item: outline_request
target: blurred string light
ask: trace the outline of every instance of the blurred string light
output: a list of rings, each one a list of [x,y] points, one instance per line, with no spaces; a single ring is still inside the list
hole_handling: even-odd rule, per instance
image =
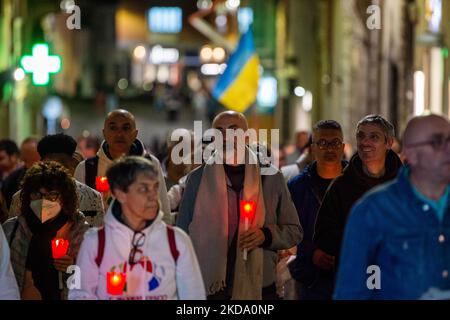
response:
[[[67,11],[71,11],[74,7],[75,5],[75,1],[73,0],[64,0],[60,2],[60,6],[61,10]]]
[[[61,116],[63,109],[62,99],[56,96],[50,96],[45,102],[43,108],[42,113],[45,118],[49,120],[55,120]]]
[[[211,9],[213,4],[211,0],[198,0],[197,3],[197,8],[200,10],[206,10]]]
[[[414,74],[414,111],[415,115],[421,115],[424,113],[425,109],[425,75],[423,71],[416,71]]]
[[[217,62],[222,62],[225,58],[225,51],[224,49],[220,47],[215,47],[217,48],[214,48],[212,53],[213,59]]]
[[[14,80],[17,81],[22,81],[25,77],[25,73],[23,69],[19,67],[20,68],[15,69],[14,73],[13,74]]]
[[[84,130],[82,133],[82,135],[85,139],[86,138],[90,136],[90,132],[88,130]]]
[[[128,88],[128,80],[124,78],[123,78],[119,80],[117,85],[119,89],[124,90]]]
[[[179,58],[179,53],[178,49],[174,48],[164,48],[159,45],[157,45],[152,48],[150,55],[150,62],[154,64],[170,64],[178,62]]]
[[[304,110],[307,112],[311,111],[313,107],[313,96],[311,92],[310,91],[306,91],[303,97],[302,105]]]
[[[57,96],[49,96],[45,102],[44,103],[42,111],[42,115],[47,119],[47,134],[55,134],[56,132],[56,119],[57,119],[62,115],[63,109],[63,104],[61,99]]]
[[[238,9],[238,14],[237,16],[238,20],[238,24],[240,33],[245,33],[253,22],[253,9],[250,7],[243,7]]]
[[[207,46],[203,46],[200,51],[200,60],[206,62],[211,60],[213,56],[213,51],[211,47]]]
[[[33,46],[32,51],[32,55],[26,55],[22,57],[21,61],[21,65],[26,73],[32,73],[32,81],[34,85],[48,85],[50,78],[49,74],[52,73],[52,74],[59,73],[61,69],[61,59],[59,55],[49,55],[49,49],[48,44],[44,43],[38,43]]]
[[[306,91],[303,87],[299,86],[297,86],[294,90],[294,94],[298,97],[303,97],[305,95]]]
[[[182,28],[182,9],[178,7],[151,7],[148,12],[148,22],[150,31],[156,33],[177,33],[181,32]]]
[[[136,59],[141,60],[145,58],[146,54],[146,50],[144,46],[140,45],[134,49],[133,54]]]
[[[206,63],[208,64],[203,64],[201,67],[201,73],[205,75],[212,76],[218,75],[223,73],[225,70],[227,66],[226,64]]]
[[[229,10],[235,10],[239,7],[240,3],[240,0],[227,0],[225,4],[226,8]]]
[[[143,90],[146,91],[151,91],[153,89],[153,85],[152,83],[147,81],[147,83],[146,81],[143,85]]]
[[[443,47],[445,48],[442,48],[442,54],[445,59],[447,59],[449,56],[449,49],[447,47]]]
[[[218,15],[215,20],[216,26],[221,29],[225,28],[227,24],[227,17],[224,15]]]
[[[62,119],[60,124],[62,129],[66,130],[70,128],[71,124],[70,120],[68,118],[64,118]]]
[[[202,85],[201,81],[200,81],[196,72],[189,72],[187,76],[187,83],[190,89],[194,90],[192,91],[197,91],[201,89]]]
[[[260,107],[275,107],[278,98],[277,89],[277,81],[275,77],[270,76],[266,76],[259,79],[259,87],[257,95],[257,102]]]

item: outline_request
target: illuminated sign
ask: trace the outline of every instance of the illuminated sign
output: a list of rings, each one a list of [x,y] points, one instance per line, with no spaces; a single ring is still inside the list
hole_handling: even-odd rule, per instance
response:
[[[32,49],[32,54],[30,57],[29,55],[22,57],[21,62],[23,68],[26,73],[32,73],[32,81],[34,85],[47,85],[50,79],[49,74],[52,73],[54,74],[60,72],[61,68],[61,58],[57,55],[49,55],[49,49],[48,44],[42,43],[40,44],[35,44]]]
[[[151,7],[148,12],[148,24],[151,32],[158,33],[177,33],[181,32],[182,28],[182,12],[181,8],[177,7]]]

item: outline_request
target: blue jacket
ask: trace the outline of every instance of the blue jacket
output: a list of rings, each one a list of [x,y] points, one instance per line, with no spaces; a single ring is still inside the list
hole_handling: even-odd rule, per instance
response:
[[[313,239],[317,214],[321,204],[322,200],[313,187],[313,179],[312,175],[316,168],[316,161],[305,168],[303,172],[291,179],[288,183],[288,188],[297,211],[299,219],[304,231],[304,237],[302,242],[297,247],[297,257],[293,262],[289,264],[289,269],[292,277],[306,286],[310,286],[316,279],[317,275],[320,270],[312,263],[312,257],[315,247],[313,244]],[[348,163],[344,160],[341,166],[345,167]]]
[[[346,226],[334,298],[339,299],[419,299],[431,286],[445,291],[450,289],[450,199],[442,223],[438,218],[433,208],[416,196],[409,181],[408,168],[403,168],[399,173],[396,179],[374,189],[365,195],[354,207],[351,212]],[[368,289],[368,282],[374,284],[375,274],[379,275],[380,289]],[[368,266],[379,266],[379,273],[372,268]]]

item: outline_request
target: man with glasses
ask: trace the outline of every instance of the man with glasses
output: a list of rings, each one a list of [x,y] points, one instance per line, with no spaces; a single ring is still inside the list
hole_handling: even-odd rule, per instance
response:
[[[339,256],[343,234],[347,218],[353,205],[369,190],[378,185],[394,179],[402,164],[398,156],[391,150],[394,134],[394,127],[385,119],[378,115],[368,115],[358,122],[356,132],[357,152],[350,160],[349,165],[344,169],[343,173],[332,182],[324,198],[318,213],[313,241],[315,250],[313,254],[313,263],[323,270],[322,274],[328,273],[327,277],[330,284],[327,294],[331,299],[334,283],[335,271]]]
[[[396,179],[367,194],[353,209],[346,227],[335,293],[336,299],[408,299],[431,298],[430,292],[447,291],[442,296],[447,296],[450,289],[450,197],[450,122],[446,117],[435,115],[414,117],[408,124],[404,134],[404,152],[408,165],[400,171]]]
[[[92,229],[86,233],[76,264],[81,268],[81,289],[73,289],[69,295],[69,299],[103,299],[142,300],[205,299],[205,290],[200,269],[191,241],[185,232],[178,228],[169,226],[162,220],[163,214],[158,196],[159,182],[157,165],[142,157],[131,156],[117,160],[107,171],[107,176],[114,198],[105,217],[105,227],[101,229]]]
[[[321,269],[313,264],[312,257],[314,249],[312,241],[314,233],[314,228],[318,210],[328,187],[332,180],[342,173],[342,169],[346,166],[346,162],[342,161],[344,150],[343,135],[341,125],[333,120],[322,120],[315,124],[313,128],[311,150],[315,160],[311,165],[307,166],[303,172],[289,181],[288,186],[291,196],[296,208],[302,226],[304,230],[304,237],[302,242],[297,247],[297,257],[289,266],[292,277],[298,281],[299,285],[299,300],[323,299],[327,298],[328,287],[330,282],[324,280],[320,277]]]

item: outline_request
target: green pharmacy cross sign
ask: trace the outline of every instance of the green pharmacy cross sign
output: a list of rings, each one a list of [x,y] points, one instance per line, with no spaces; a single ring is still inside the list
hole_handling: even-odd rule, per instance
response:
[[[32,73],[32,81],[34,85],[43,86],[48,84],[50,79],[49,74],[51,73],[55,74],[60,72],[61,68],[61,60],[60,56],[56,55],[49,55],[49,51],[48,44],[43,43],[39,43],[34,45],[32,49],[32,55],[23,56],[21,60],[21,64],[23,68],[26,73]]]

